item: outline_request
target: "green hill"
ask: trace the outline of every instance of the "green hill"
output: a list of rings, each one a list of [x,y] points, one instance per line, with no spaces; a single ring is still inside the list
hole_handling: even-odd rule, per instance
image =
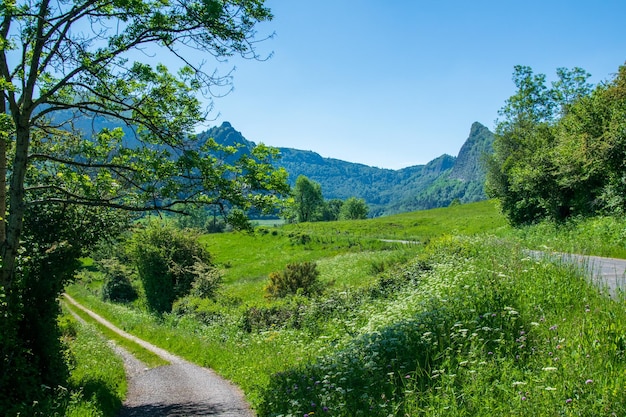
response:
[[[449,206],[452,201],[457,200],[464,203],[484,200],[486,197],[483,190],[485,174],[481,164],[482,155],[492,150],[493,134],[485,127],[476,121],[471,127],[469,136],[456,157],[444,154],[424,165],[418,165],[396,170],[378,168],[331,158],[325,158],[314,152],[288,148],[280,148],[281,158],[276,165],[286,168],[293,186],[298,176],[303,175],[321,184],[323,194],[326,199],[345,199],[355,197],[364,199],[370,208],[370,215],[374,217],[410,211]],[[212,137],[219,143],[230,145],[241,143],[243,153],[255,143],[248,140],[229,123],[225,121],[221,126],[211,128],[202,134],[208,137]]]

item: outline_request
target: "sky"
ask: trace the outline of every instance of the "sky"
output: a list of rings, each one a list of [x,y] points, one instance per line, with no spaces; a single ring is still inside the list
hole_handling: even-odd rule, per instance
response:
[[[534,72],[546,74],[548,81],[554,81],[557,67],[581,67],[592,75],[590,81],[595,84],[609,80],[626,61],[626,0],[566,1],[544,0],[511,1],[461,0],[265,0],[275,19],[258,26],[258,39],[274,34],[272,38],[257,44],[257,53],[271,58],[261,61],[231,58],[220,70],[234,68],[233,91],[224,97],[215,97],[208,127],[228,121],[249,140],[271,146],[310,150],[326,157],[383,168],[397,169],[426,163],[443,154],[456,156],[468,136],[472,123],[477,121],[492,130],[506,99],[516,92],[512,77],[514,65],[529,65]]]

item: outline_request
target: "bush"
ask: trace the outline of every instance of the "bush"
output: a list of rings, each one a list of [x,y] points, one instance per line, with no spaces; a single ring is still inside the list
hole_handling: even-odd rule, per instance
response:
[[[210,254],[198,241],[198,234],[188,230],[180,230],[172,226],[156,222],[147,223],[146,228],[134,235],[132,245],[132,253],[145,291],[147,304],[153,311],[161,313],[171,311],[174,301],[189,294],[192,290],[212,296],[217,289],[219,281],[214,274]]]
[[[222,275],[219,270],[211,266],[201,262],[196,262],[191,268],[196,277],[192,284],[190,294],[195,297],[210,299],[215,299],[218,290],[222,282]]]
[[[321,293],[323,289],[320,281],[316,263],[307,262],[297,263],[288,264],[285,270],[278,272],[272,272],[269,276],[269,283],[265,289],[267,298],[280,298],[289,295],[294,295],[298,294],[308,296]]]
[[[132,271],[115,259],[114,259],[100,261],[100,267],[103,271],[105,275],[105,280],[102,291],[102,297],[104,301],[122,302],[122,303],[134,301],[138,298],[138,294],[136,290],[133,286],[129,277],[132,276]]]

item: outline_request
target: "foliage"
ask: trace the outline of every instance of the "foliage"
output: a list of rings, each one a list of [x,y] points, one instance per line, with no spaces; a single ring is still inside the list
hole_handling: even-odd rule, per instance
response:
[[[347,285],[313,300],[300,297],[277,300],[255,308],[213,303],[195,311],[211,311],[220,317],[201,321],[183,313],[158,319],[119,305],[102,306],[113,320],[122,321],[127,329],[203,364],[210,365],[242,386],[260,416],[323,414],[340,416],[371,415],[548,415],[557,410],[564,415],[622,415],[626,408],[622,394],[626,350],[622,328],[626,320],[621,302],[613,301],[594,288],[577,269],[545,259],[533,259],[508,239],[489,237],[460,238],[445,236],[431,241],[421,254],[389,269],[361,291]],[[342,279],[339,268],[330,274]],[[352,259],[342,255],[337,261]],[[235,280],[228,287],[239,285]]]
[[[198,243],[198,235],[190,230],[180,230],[166,223],[155,221],[148,221],[143,229],[136,232],[132,239],[132,255],[142,283],[148,305],[153,311],[160,313],[171,311],[174,301],[185,296],[191,292],[201,296],[213,296],[221,280],[219,273],[215,272],[208,251]]]
[[[192,273],[196,276],[191,285],[191,289],[189,294],[195,297],[207,299],[215,299],[222,283],[222,272],[213,266],[206,264],[197,262],[192,265]]]
[[[358,199],[355,197],[350,197],[345,201],[341,207],[339,217],[340,220],[349,220],[366,219],[368,215],[369,210],[364,200],[362,199]]]
[[[136,300],[138,296],[137,290],[133,287],[131,277],[133,271],[128,267],[120,263],[117,258],[113,258],[104,260],[99,263],[104,272],[105,280],[102,290],[102,297],[104,301],[121,302],[130,302]]]
[[[514,229],[511,232],[514,236],[522,241],[526,247],[538,250],[610,257],[626,259],[626,220],[622,215],[616,216],[602,216],[578,218],[572,218],[562,223],[556,223],[546,220],[527,227]]]
[[[126,392],[126,380],[122,361],[112,350],[107,341],[93,328],[81,323],[67,313],[59,317],[59,327],[64,346],[64,358],[69,369],[69,377],[65,385],[56,387],[42,386],[36,388],[42,391],[39,397],[39,401],[32,403],[13,403],[11,409],[2,415],[26,415],[36,417],[62,417],[75,416],[112,417],[116,415]]]
[[[310,180],[304,176],[299,176],[293,189],[294,207],[297,222],[308,222],[317,220],[320,216],[324,201],[320,184]]]
[[[559,78],[549,90],[545,85],[545,75],[533,75],[531,68],[517,66],[513,77],[519,91],[508,100],[500,113],[505,119],[498,124],[493,156],[488,160],[487,188],[489,195],[500,200],[502,210],[512,224],[529,224],[545,218],[560,221],[575,216],[585,216],[603,213],[623,213],[625,208],[623,175],[626,150],[624,131],[626,69],[622,66],[614,80],[596,87],[593,91],[586,81],[588,74],[578,68],[571,70],[561,69],[557,71]]]
[[[293,263],[287,264],[286,268],[282,271],[269,273],[269,282],[265,289],[267,296],[271,298],[281,298],[290,295],[299,295],[310,296],[320,293],[323,289],[321,282],[319,280],[319,274],[316,263],[312,262],[304,262],[300,263]]]
[[[203,233],[220,233],[226,231],[227,227],[227,224],[225,220],[220,214],[218,208],[210,208],[200,205],[188,205],[188,206],[180,208],[181,212],[172,215],[174,221],[177,226],[182,229],[196,229]]]
[[[332,221],[339,220],[344,201],[339,199],[329,199],[331,200],[324,201],[324,205],[322,209],[321,221]]]
[[[4,414],[4,408],[28,399],[35,400],[44,393],[38,388],[42,385],[53,387],[64,385],[68,374],[56,318],[59,312],[58,297],[66,284],[70,282],[80,264],[78,258],[94,247],[98,240],[117,233],[126,225],[126,217],[116,216],[108,209],[82,207],[64,207],[40,204],[28,211],[24,220],[25,230],[22,245],[24,252],[18,260],[19,274],[8,292],[4,286],[2,309],[3,318],[0,324],[0,393],[0,413]]]
[[[616,368],[624,369],[626,350],[623,332],[614,332],[626,318],[619,303],[603,297],[573,269],[520,256],[513,247],[502,247],[502,241],[449,239],[432,246],[431,261],[435,262],[433,281],[423,276],[417,289],[374,313],[360,335],[311,363],[296,366],[274,374],[263,392],[258,411],[260,416],[328,414],[338,416],[370,415],[375,416],[402,415],[504,415],[518,414],[547,415],[556,410],[582,415],[623,413],[626,407],[619,389],[623,377]],[[494,383],[501,389],[493,390]]]
[[[572,240],[580,247],[588,243],[587,254],[604,238],[611,245],[623,245],[623,218],[584,219],[565,226],[549,225],[520,236],[520,230],[506,227],[493,202],[484,202],[362,221],[289,225],[252,234],[232,233],[202,237],[219,262],[230,262],[221,296],[217,301],[186,297],[175,314],[155,317],[129,305],[106,305],[82,292],[83,300],[129,331],[200,364],[212,367],[242,387],[257,409],[274,415],[300,412],[335,415],[551,415],[556,410],[565,415],[623,415],[624,357],[624,322],[623,300],[616,302],[606,297],[575,268],[547,259],[529,257],[519,244],[522,238],[538,242],[539,235],[555,250]],[[258,300],[243,294],[261,294],[266,274],[280,264],[305,256],[317,263],[322,281],[336,280],[333,289],[315,298],[298,297]],[[368,247],[369,238],[383,231],[392,236],[405,235],[428,245],[388,245],[374,252]],[[290,244],[287,234],[294,230],[305,230],[312,240],[307,246]],[[334,248],[345,234],[369,251],[355,251],[358,245]],[[497,233],[499,237],[451,237],[450,232],[461,234]],[[71,287],[72,293],[82,291],[79,283]],[[331,236],[337,237],[326,246],[320,244]],[[411,370],[414,364],[426,364]]]

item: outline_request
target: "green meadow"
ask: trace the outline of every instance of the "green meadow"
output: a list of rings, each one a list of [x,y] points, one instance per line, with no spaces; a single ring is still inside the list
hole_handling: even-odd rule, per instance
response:
[[[223,275],[223,283],[215,300],[188,296],[175,302],[172,312],[160,315],[148,312],[141,300],[125,304],[104,302],[101,298],[102,277],[87,267],[67,292],[123,329],[198,364],[212,368],[241,387],[259,416],[515,416],[626,416],[626,313],[622,295],[610,298],[574,266],[528,256],[526,248],[622,257],[626,256],[626,220],[615,217],[580,219],[557,227],[546,223],[522,229],[508,227],[493,201],[477,203],[368,220],[284,225],[259,225],[253,233],[236,232],[201,236]],[[265,297],[270,275],[292,263],[314,262],[324,291],[311,295],[299,293],[281,298]]]

